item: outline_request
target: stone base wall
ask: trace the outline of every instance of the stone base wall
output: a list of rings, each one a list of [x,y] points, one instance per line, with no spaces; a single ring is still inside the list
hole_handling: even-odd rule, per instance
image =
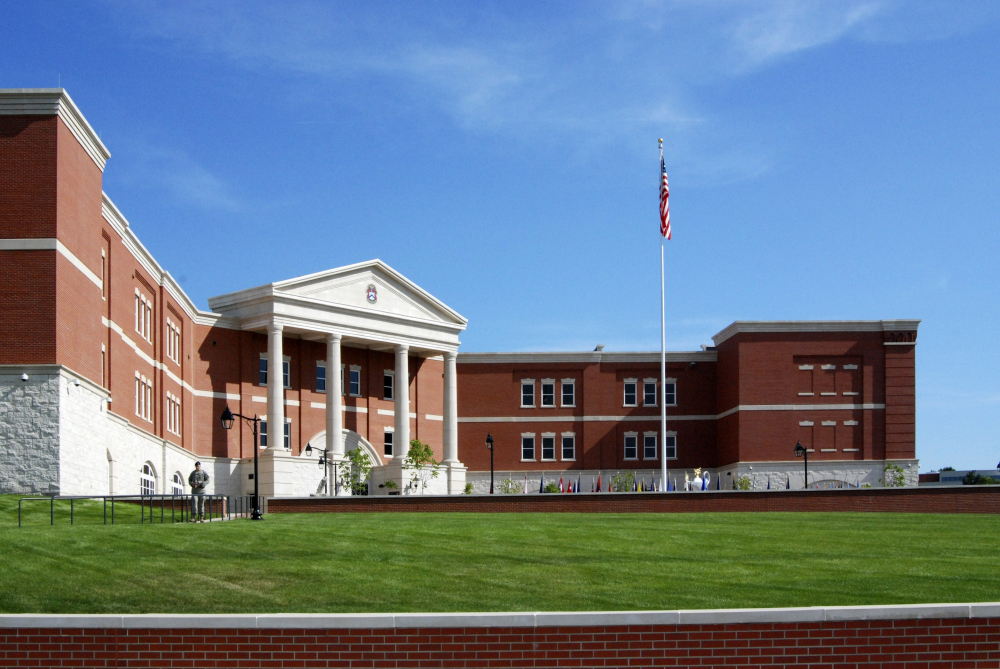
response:
[[[6,370],[0,376],[0,492],[22,494],[58,494],[60,483],[59,422],[60,376],[56,367],[37,368],[26,367]],[[28,374],[28,381],[22,381],[21,373]]]

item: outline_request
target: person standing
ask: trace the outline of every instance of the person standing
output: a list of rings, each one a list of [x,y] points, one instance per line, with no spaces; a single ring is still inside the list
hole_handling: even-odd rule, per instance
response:
[[[188,482],[191,487],[192,494],[191,503],[191,515],[190,522],[204,522],[205,490],[210,477],[206,472],[202,470],[200,462],[196,462],[194,471],[189,475]]]

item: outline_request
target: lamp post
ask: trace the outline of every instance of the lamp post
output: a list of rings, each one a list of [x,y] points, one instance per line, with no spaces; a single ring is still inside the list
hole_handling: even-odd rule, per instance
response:
[[[318,462],[319,465],[324,467],[324,477],[327,478],[327,492],[330,494],[329,478],[327,476],[327,471],[326,466],[332,463],[327,457],[328,449],[317,449],[323,453],[322,454]],[[338,487],[338,476],[337,467],[338,463],[332,461],[334,468],[333,479],[334,483],[332,496],[338,496],[339,492]],[[304,450],[305,456],[311,456],[313,451],[311,444],[308,444]]]
[[[252,418],[237,414],[232,413],[230,409],[227,405],[221,416],[221,421],[224,429],[228,430],[232,429],[235,419],[238,418],[242,419],[253,425],[254,478],[254,486],[253,509],[251,516],[251,520],[262,520],[262,515],[259,502],[259,485],[258,456],[259,452],[258,439],[258,428],[260,420],[256,415]]]
[[[795,457],[804,457],[805,488],[808,489],[808,450],[804,447],[798,442],[794,450]]]
[[[490,450],[491,458],[491,463],[490,494],[492,495],[494,492],[494,449],[493,451],[494,442],[492,437],[489,432],[486,438],[486,447]]]

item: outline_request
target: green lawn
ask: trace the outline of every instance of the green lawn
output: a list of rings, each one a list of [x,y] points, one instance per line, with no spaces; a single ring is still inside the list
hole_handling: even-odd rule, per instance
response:
[[[48,504],[33,507],[23,528],[17,528],[17,497],[0,497],[0,612],[344,612],[610,610],[1000,601],[1000,558],[997,551],[1000,518],[984,515],[865,514],[407,514],[275,514],[256,524],[245,520],[193,525],[138,525],[138,510],[115,512],[127,525],[101,526],[98,505],[78,512],[76,526],[69,526],[68,508],[58,510],[56,527],[48,526]]]

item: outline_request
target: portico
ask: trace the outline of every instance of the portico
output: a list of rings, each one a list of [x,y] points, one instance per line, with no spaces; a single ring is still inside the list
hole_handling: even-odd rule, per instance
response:
[[[343,364],[343,349],[347,347],[393,354],[394,366],[384,370],[385,385],[383,398],[392,400],[392,409],[377,409],[378,415],[392,414],[391,452],[378,462],[372,478],[381,483],[392,481],[405,493],[406,485],[402,463],[409,446],[412,425],[419,419],[411,403],[411,360],[441,360],[444,368],[439,384],[430,384],[432,391],[440,392],[442,415],[422,414],[421,420],[441,421],[441,443],[429,443],[442,462],[448,494],[464,492],[465,470],[457,455],[457,386],[455,358],[460,343],[458,336],[468,323],[463,317],[377,259],[211,298],[209,307],[244,330],[267,334],[266,374],[268,442],[266,450],[261,450],[260,481],[262,495],[279,497],[293,495],[296,458],[283,441],[288,387],[284,366],[286,341],[297,339],[325,344],[325,404],[310,403],[312,409],[325,411],[325,447],[329,462],[345,461],[344,419],[347,408],[344,400],[360,393],[360,374]],[[371,494],[386,493],[390,488],[377,488]]]

